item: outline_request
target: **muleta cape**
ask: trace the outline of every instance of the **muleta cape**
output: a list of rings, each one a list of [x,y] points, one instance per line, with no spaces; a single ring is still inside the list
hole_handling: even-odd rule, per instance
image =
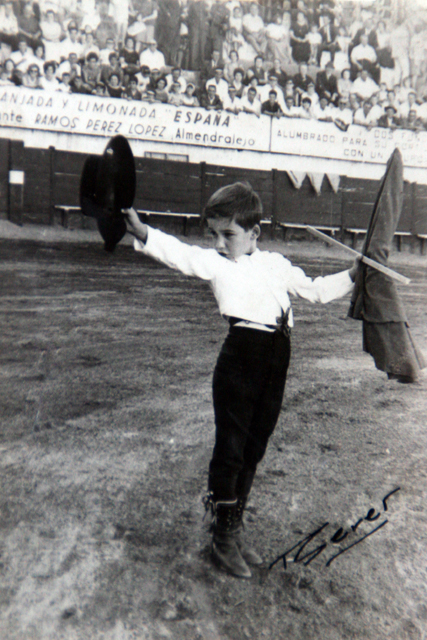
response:
[[[418,379],[420,370],[426,366],[423,356],[415,344],[411,335],[405,311],[394,282],[387,276],[361,262],[357,275],[348,316],[363,321],[363,350],[373,356],[377,368],[387,373],[389,378],[397,379],[401,382],[414,382]],[[398,225],[403,203],[403,166],[401,152],[396,148],[388,161],[385,175],[382,180],[362,250],[362,254],[384,265],[387,263],[394,234]]]

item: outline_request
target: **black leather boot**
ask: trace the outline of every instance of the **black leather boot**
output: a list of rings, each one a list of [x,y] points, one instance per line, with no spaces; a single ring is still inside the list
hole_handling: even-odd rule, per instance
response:
[[[213,517],[212,528],[213,536],[211,552],[213,561],[219,566],[224,569],[229,573],[240,578],[251,578],[252,574],[241,554],[236,539],[237,530],[235,518],[236,514],[237,500],[231,501],[215,501],[207,499],[206,506],[211,506]]]
[[[243,540],[243,531],[244,527],[243,522],[243,513],[247,502],[247,498],[238,498],[235,513],[236,537],[237,545],[244,560],[250,564],[255,565],[261,565],[263,561],[260,555],[249,545]]]

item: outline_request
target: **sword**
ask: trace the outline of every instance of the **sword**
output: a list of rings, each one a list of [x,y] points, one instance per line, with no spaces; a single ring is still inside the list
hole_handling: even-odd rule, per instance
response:
[[[387,267],[378,262],[367,257],[355,250],[323,233],[315,228],[308,225],[305,227],[311,234],[333,246],[337,246],[344,250],[349,254],[355,257],[359,257],[364,263],[374,268],[393,279],[394,279],[406,285],[410,283],[410,279]]]

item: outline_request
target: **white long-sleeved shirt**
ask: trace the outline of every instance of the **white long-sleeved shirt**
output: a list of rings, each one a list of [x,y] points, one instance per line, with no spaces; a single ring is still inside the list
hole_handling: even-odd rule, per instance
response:
[[[186,275],[198,277],[209,282],[219,307],[219,311],[223,316],[240,318],[254,323],[266,325],[275,325],[282,311],[289,312],[289,325],[293,326],[289,294],[300,296],[312,302],[326,303],[344,296],[352,291],[354,285],[347,271],[313,279],[306,276],[302,269],[294,266],[281,254],[257,249],[251,254],[241,256],[234,261],[222,256],[215,250],[189,245],[159,230],[148,227],[148,236],[145,245],[137,240],[133,241],[135,249]]]

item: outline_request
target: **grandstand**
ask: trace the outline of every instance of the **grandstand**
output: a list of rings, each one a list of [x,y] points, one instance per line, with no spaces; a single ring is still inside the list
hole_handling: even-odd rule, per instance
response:
[[[126,135],[144,166],[164,167],[164,175],[174,175],[177,160],[188,166],[179,169],[188,186],[197,179],[197,198],[189,186],[188,197],[173,194],[175,186],[164,183],[157,193],[141,193],[140,207],[197,214],[217,180],[206,176],[243,175],[252,172],[266,185],[267,216],[276,224],[317,223],[339,230],[362,228],[367,222],[351,203],[354,190],[371,194],[395,145],[403,151],[406,179],[417,186],[408,188],[408,212],[401,232],[421,236],[427,232],[423,209],[427,170],[427,15],[420,4],[388,0],[357,2],[342,0],[263,0],[256,2],[189,0],[42,0],[38,2],[3,0],[0,6],[0,115],[2,154],[0,206],[3,215],[30,218],[36,210],[52,222],[55,205],[77,205],[76,185],[73,172],[64,171],[63,192],[58,187],[56,161],[64,152],[78,170],[87,152],[102,152],[106,138],[118,133]],[[283,210],[290,197],[295,220],[288,220]],[[363,180],[373,181],[372,189],[363,188]],[[29,196],[31,183],[40,197]],[[287,194],[282,204],[278,194]]]

